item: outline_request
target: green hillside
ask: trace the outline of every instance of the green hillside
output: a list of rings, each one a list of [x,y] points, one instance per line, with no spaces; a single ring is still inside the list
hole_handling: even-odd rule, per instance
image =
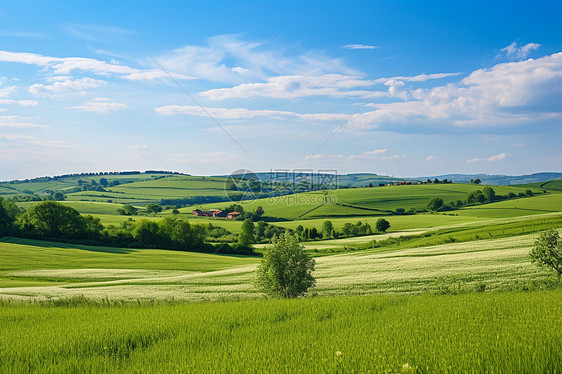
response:
[[[483,188],[472,184],[425,184],[421,185],[388,186],[384,187],[342,189],[311,192],[272,198],[260,199],[243,203],[244,209],[252,211],[258,206],[263,206],[267,216],[291,219],[308,219],[325,217],[352,216],[386,215],[391,214],[401,207],[406,210],[413,209],[424,209],[431,198],[440,197],[447,203],[466,199],[468,193]],[[506,195],[511,192],[517,194],[526,192],[526,188],[506,186],[492,186],[498,195]],[[203,204],[200,209],[220,208],[226,206],[226,203]],[[536,193],[543,193],[538,189],[532,189]],[[182,211],[189,212],[188,207]]]
[[[535,188],[540,188],[548,190],[551,190],[562,191],[562,179],[558,179],[556,180],[552,180],[544,182],[540,182],[524,184],[519,185],[520,187]]]
[[[261,296],[253,286],[254,273],[258,259],[254,258],[158,250],[95,247],[5,238],[0,245],[0,298],[24,298],[75,296],[82,295],[89,298],[135,299],[140,298],[191,300],[231,298],[247,298]],[[549,270],[538,267],[530,262],[528,253],[538,234],[529,234],[512,237],[435,245],[416,248],[374,249],[316,258],[316,272],[317,286],[314,291],[320,295],[379,293],[420,293],[437,291],[442,287],[470,291],[483,282],[487,290],[516,288],[525,285],[531,286],[533,282],[548,279]]]

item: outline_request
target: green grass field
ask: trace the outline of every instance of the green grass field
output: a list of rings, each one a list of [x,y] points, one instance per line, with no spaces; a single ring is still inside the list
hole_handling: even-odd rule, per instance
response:
[[[272,198],[257,199],[243,204],[245,210],[253,211],[258,206],[263,206],[267,216],[285,218],[293,220],[329,217],[388,215],[400,207],[406,210],[424,208],[433,197],[441,197],[446,203],[459,200],[465,200],[469,192],[475,191],[484,187],[467,184],[426,184],[420,185],[392,186],[368,188],[358,188],[322,191],[311,192]],[[525,188],[506,186],[492,186],[498,195],[506,195],[510,192],[517,193],[525,192]],[[224,203],[201,205],[201,209],[222,208],[230,204]],[[532,189],[537,193],[542,193],[542,190]],[[189,207],[183,209],[189,212]]]
[[[99,300],[104,298],[133,300],[140,299],[214,300],[226,298],[253,298],[261,296],[253,286],[254,273],[258,259],[253,258],[158,250],[121,249],[57,244],[17,239],[0,243],[1,283],[0,298],[39,299],[82,295]],[[437,292],[443,288],[468,291],[474,290],[483,283],[488,290],[506,290],[530,287],[542,280],[550,281],[549,272],[530,263],[528,253],[537,234],[409,248],[379,248],[317,258],[316,276],[318,283],[315,292],[323,296],[358,293],[414,293]],[[32,287],[20,286],[25,281],[40,283]],[[48,286],[44,282],[56,282]]]
[[[562,211],[562,193],[556,192],[525,198],[521,198],[464,208],[454,212],[460,216],[472,216],[490,218],[496,218],[515,217],[519,216],[541,214],[545,213],[558,212]]]
[[[562,191],[562,179],[558,179],[560,180],[552,180],[544,182],[539,182],[524,184],[519,185],[520,187],[535,188],[540,188],[548,190]]]
[[[529,372],[554,373],[562,371],[562,330],[556,327],[562,323],[562,291],[520,292],[433,296],[395,296],[387,295],[360,297],[312,298],[301,300],[261,300],[213,303],[125,306],[81,305],[80,299],[69,302],[69,306],[29,305],[3,305],[0,309],[0,371],[14,373],[43,372],[243,372],[247,373],[326,372],[428,373],[437,372]]]

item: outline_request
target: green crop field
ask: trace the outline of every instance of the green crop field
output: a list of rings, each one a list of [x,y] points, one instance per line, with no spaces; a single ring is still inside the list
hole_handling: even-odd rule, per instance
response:
[[[1,277],[3,286],[0,290],[0,297],[29,299],[84,295],[90,298],[143,299],[213,300],[224,298],[248,298],[260,296],[252,284],[257,258],[222,256],[175,251],[124,249],[68,245],[18,239],[0,243]],[[412,248],[404,247],[392,249],[383,248],[317,258],[317,268],[315,275],[319,283],[315,291],[322,296],[354,293],[406,293],[435,292],[444,287],[455,287],[469,291],[484,283],[488,289],[512,289],[548,278],[549,272],[530,263],[528,254],[537,233],[504,238],[473,241]],[[39,282],[36,287],[21,286],[19,282]],[[50,286],[44,283],[55,280]]]
[[[254,210],[258,206],[262,206],[268,216],[292,219],[306,219],[326,217],[387,215],[399,208],[407,210],[425,208],[430,200],[435,197],[441,197],[446,203],[459,200],[465,200],[469,192],[475,191],[484,187],[467,184],[426,184],[422,185],[387,186],[383,187],[341,189],[303,193],[272,198],[257,199],[243,204],[245,210]],[[507,195],[510,191],[517,194],[526,192],[526,188],[506,186],[492,186],[498,195]],[[203,209],[218,208],[225,207],[228,203],[215,203],[200,206]],[[537,193],[542,193],[542,190],[532,189]]]
[[[557,373],[562,369],[562,332],[558,327],[562,322],[562,291],[546,291],[410,297],[385,295],[360,297],[314,298],[302,300],[261,300],[215,303],[120,306],[89,305],[78,299],[59,305],[3,305],[0,311],[0,371],[14,373],[43,372],[243,372],[250,373],[285,372],[383,372],[387,373],[440,372],[525,372]]]
[[[544,182],[539,182],[524,184],[519,185],[517,186],[528,188],[536,188],[549,190],[562,191],[562,179],[557,179],[559,180],[552,180]]]
[[[495,218],[514,217],[527,215],[531,215],[562,211],[562,193],[556,192],[523,198],[509,200],[464,208],[454,212],[460,216],[470,216],[490,218]]]

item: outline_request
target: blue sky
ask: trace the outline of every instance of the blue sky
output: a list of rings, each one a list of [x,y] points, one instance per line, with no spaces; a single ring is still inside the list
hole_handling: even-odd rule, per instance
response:
[[[4,4],[0,9],[0,180],[76,172],[159,169],[206,175],[227,174],[241,167],[263,172],[272,169],[337,169],[340,173],[367,172],[400,176],[416,176],[455,173],[521,174],[542,171],[562,171],[562,30],[560,2],[447,2],[311,1],[296,5],[286,2],[117,2],[40,2],[21,1]]]

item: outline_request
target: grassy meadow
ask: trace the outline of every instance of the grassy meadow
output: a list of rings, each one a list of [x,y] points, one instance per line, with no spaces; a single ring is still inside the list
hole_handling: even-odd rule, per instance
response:
[[[0,310],[0,371],[15,373],[42,372],[233,372],[261,373],[266,372],[375,372],[379,373],[482,372],[559,372],[562,367],[562,331],[555,327],[562,323],[562,291],[545,291],[446,295],[398,296],[388,295],[328,298],[322,297],[299,300],[260,300],[210,303],[118,306],[92,305],[80,298],[65,302],[31,305],[3,304]]]
[[[0,372],[20,373],[35,372],[392,372],[414,373],[445,372],[562,372],[562,331],[553,327],[562,324],[562,282],[553,272],[530,263],[529,253],[540,231],[550,228],[562,229],[562,193],[553,190],[528,197],[469,207],[443,213],[404,215],[395,214],[397,208],[423,208],[432,197],[439,196],[446,201],[464,200],[469,192],[483,187],[456,184],[363,188],[314,192],[287,196],[287,200],[263,199],[242,204],[249,212],[261,204],[267,215],[285,219],[271,223],[292,230],[299,225],[320,230],[324,221],[330,219],[337,231],[346,223],[368,222],[372,227],[381,216],[391,223],[388,233],[340,239],[304,242],[305,250],[315,258],[316,285],[305,299],[290,300],[268,299],[253,286],[259,258],[154,249],[130,249],[68,244],[6,237],[0,239]],[[220,179],[183,176],[168,176],[156,179],[141,179],[110,188],[111,192],[85,191],[70,194],[64,204],[99,218],[106,225],[141,219],[160,220],[172,211],[146,215],[142,208],[148,201],[222,192]],[[193,223],[211,223],[238,234],[242,221],[193,217],[190,207],[185,207],[178,216]],[[140,208],[139,216],[123,216],[115,213],[122,203],[130,203]],[[522,193],[527,187],[494,187],[497,194]],[[202,209],[225,208],[229,202],[202,205]],[[28,209],[34,202],[23,202],[17,204]],[[266,245],[256,245],[258,251],[267,251]]]
[[[18,300],[50,299],[61,297],[83,296],[94,299],[131,300],[203,300],[242,299],[261,297],[253,285],[254,273],[259,259],[254,258],[147,249],[124,249],[68,245],[18,239],[0,241],[0,298]],[[350,294],[391,293],[448,293],[471,292],[483,288],[489,290],[511,290],[539,288],[558,284],[549,271],[531,264],[528,254],[537,234],[529,234],[510,237],[434,245],[406,241],[401,245],[330,255],[330,247],[319,252],[324,256],[316,258],[316,272],[317,286],[312,292],[322,296]],[[421,238],[428,243],[433,238]]]

